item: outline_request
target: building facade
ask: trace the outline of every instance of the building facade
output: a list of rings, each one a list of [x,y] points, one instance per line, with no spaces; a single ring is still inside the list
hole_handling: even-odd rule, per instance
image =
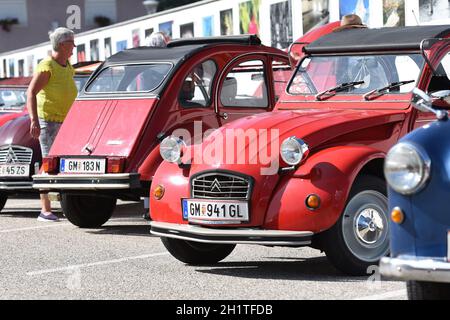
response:
[[[48,32],[58,27],[66,26],[70,25],[75,32],[83,32],[104,26],[108,24],[113,24],[141,16],[146,15],[146,11],[142,0],[0,0],[0,53],[15,50],[48,41]]]

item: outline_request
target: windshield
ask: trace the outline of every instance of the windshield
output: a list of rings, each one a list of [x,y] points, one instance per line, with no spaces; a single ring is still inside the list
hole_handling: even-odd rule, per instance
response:
[[[23,89],[8,89],[0,88],[0,108],[3,109],[13,109],[22,110],[26,103],[26,91]]]
[[[391,54],[387,55],[331,56],[318,56],[305,58],[299,66],[289,86],[288,91],[290,94],[301,95],[314,95],[340,85],[355,82],[364,82],[344,89],[340,94],[355,94],[362,95],[376,89],[382,88],[399,81],[413,81],[404,85],[391,89],[389,92],[401,93],[410,92],[415,86],[424,63],[423,57],[419,54]]]
[[[108,67],[101,71],[89,85],[85,91],[89,93],[124,93],[128,92],[132,93],[141,92],[150,92],[156,89],[162,82],[172,67],[172,64],[147,64],[145,65],[136,65],[114,66]]]

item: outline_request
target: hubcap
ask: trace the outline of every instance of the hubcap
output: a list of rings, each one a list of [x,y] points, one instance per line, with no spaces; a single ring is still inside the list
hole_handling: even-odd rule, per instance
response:
[[[384,227],[382,215],[379,211],[373,208],[367,208],[360,212],[356,219],[356,224],[355,229],[357,236],[359,240],[366,244],[373,244],[377,242],[381,237],[383,235]]]
[[[348,204],[344,212],[342,224],[342,231],[344,240],[348,249],[357,259],[367,262],[375,262],[388,253],[389,249],[389,232],[387,198],[379,192],[372,190],[367,190],[359,193],[352,198]]]

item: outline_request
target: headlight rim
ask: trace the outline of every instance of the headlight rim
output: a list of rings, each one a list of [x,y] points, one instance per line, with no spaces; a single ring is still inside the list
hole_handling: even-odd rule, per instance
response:
[[[280,154],[281,158],[287,165],[292,166],[296,166],[300,164],[308,155],[310,150],[308,144],[302,139],[298,138],[294,135],[284,139],[280,146]],[[295,141],[298,145],[302,155],[298,161],[294,163],[295,162],[290,162],[285,159],[283,155],[283,145],[290,140]]]
[[[404,141],[398,143],[390,149],[386,156],[384,168],[384,172],[388,186],[396,192],[403,195],[412,195],[417,193],[423,190],[427,184],[430,178],[431,174],[431,159],[426,151],[420,146],[412,142],[408,141]],[[400,146],[405,146],[411,149],[416,152],[422,162],[422,166],[423,175],[419,183],[415,187],[408,190],[400,189],[393,184],[389,181],[388,174],[386,174],[387,162],[388,157],[394,148],[402,147]]]

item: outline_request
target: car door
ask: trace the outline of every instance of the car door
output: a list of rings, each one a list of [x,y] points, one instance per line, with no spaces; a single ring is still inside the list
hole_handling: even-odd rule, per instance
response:
[[[253,54],[241,57],[233,62],[220,76],[216,96],[216,110],[220,127],[226,123],[242,117],[259,113],[271,111],[274,107],[277,100],[285,89],[288,79],[291,74],[291,67],[287,58],[273,55],[259,55]]]

